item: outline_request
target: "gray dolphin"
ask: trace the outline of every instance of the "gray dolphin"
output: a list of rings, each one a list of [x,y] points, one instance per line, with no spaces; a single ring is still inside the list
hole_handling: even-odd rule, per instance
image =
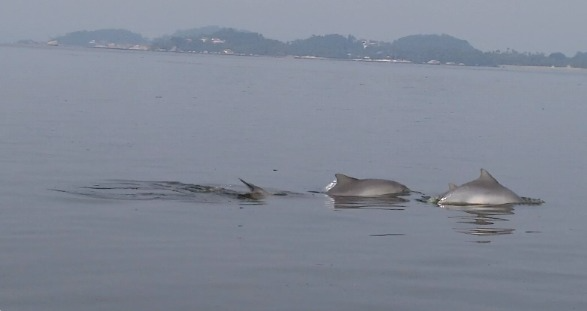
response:
[[[539,204],[544,202],[538,199],[533,199],[519,196],[515,193],[502,185],[485,169],[481,169],[479,178],[459,186],[453,184],[449,184],[449,190],[440,196],[436,203],[439,205],[492,205],[515,204]]]
[[[326,188],[326,194],[333,196],[375,197],[389,195],[395,195],[406,194],[410,192],[409,188],[402,184],[392,180],[376,179],[359,179],[338,173],[339,174],[335,174],[336,180],[329,184]]]
[[[240,198],[256,200],[260,200],[268,196],[272,195],[272,194],[260,187],[259,187],[240,178],[238,179],[249,188],[250,192],[243,194],[239,194],[238,197]]]
[[[239,193],[237,197],[240,199],[261,200],[270,196],[293,196],[300,195],[299,193],[287,191],[271,192],[264,189],[240,178],[238,179],[249,188],[249,192],[243,194]]]

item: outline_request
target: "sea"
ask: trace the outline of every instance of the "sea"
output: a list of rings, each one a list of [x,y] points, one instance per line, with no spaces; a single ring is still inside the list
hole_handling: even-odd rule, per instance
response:
[[[587,71],[571,68],[481,67],[178,53],[59,47],[0,46],[0,311],[51,310],[499,310],[587,310],[587,121]],[[502,208],[438,207],[425,199],[447,191],[449,183],[462,184],[478,177],[481,167],[518,195],[545,200],[542,205],[518,205]],[[322,193],[337,172],[359,178],[381,178],[402,182],[414,192],[400,200],[336,200]],[[253,200],[238,196],[248,190],[239,178],[282,195]]]

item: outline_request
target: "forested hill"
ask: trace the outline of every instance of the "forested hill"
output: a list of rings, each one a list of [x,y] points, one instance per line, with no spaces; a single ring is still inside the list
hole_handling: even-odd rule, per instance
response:
[[[119,29],[100,29],[102,30],[86,31],[80,31],[72,32],[66,35],[55,38],[53,40],[57,41],[61,44],[66,45],[85,46],[99,44],[108,44],[133,45],[142,44],[146,45],[150,44],[150,41],[141,35],[127,30]]]
[[[304,57],[383,61],[395,61],[437,64],[457,64],[475,66],[521,65],[566,67],[565,66],[587,68],[587,53],[579,52],[570,58],[560,52],[552,54],[520,52],[513,50],[483,52],[475,48],[465,40],[460,39],[444,34],[423,34],[407,36],[391,42],[377,41],[357,38],[351,35],[344,36],[339,34],[315,35],[308,38],[286,42],[266,38],[261,34],[243,30],[213,26],[179,31],[150,40],[137,33],[118,29],[107,29],[91,31],[77,31],[52,39],[60,44],[69,45],[121,48],[139,48],[145,50],[246,55],[283,56],[289,55]]]

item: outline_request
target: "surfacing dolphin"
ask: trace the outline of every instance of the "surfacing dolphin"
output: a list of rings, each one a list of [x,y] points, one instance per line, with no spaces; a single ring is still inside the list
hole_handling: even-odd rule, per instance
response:
[[[509,189],[502,185],[485,169],[481,169],[479,178],[459,186],[453,184],[449,184],[449,190],[432,201],[440,206],[447,205],[484,205],[491,206],[509,204],[540,204],[544,202],[539,199],[534,199],[525,197],[521,197]]]
[[[256,200],[260,200],[272,194],[268,192],[262,188],[255,185],[244,180],[240,178],[239,179],[240,181],[248,187],[250,191],[247,193],[243,194],[239,194],[239,198]]]
[[[326,187],[326,194],[336,197],[336,196],[343,197],[343,196],[350,197],[376,197],[390,195],[400,195],[409,193],[411,189],[400,183],[395,181],[382,179],[359,179],[338,173],[334,175],[337,178]]]
[[[285,196],[289,194],[295,194],[292,192],[276,192],[272,193],[260,187],[246,181],[240,178],[238,179],[249,188],[249,192],[242,194],[238,194],[238,198],[240,199],[261,200],[269,196]]]

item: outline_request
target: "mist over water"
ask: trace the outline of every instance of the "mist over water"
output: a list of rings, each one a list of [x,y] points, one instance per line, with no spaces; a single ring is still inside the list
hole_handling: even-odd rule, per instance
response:
[[[553,310],[584,309],[587,305],[583,290],[587,277],[583,261],[587,254],[584,197],[587,145],[584,125],[586,71],[542,68],[483,68],[370,63],[337,61],[54,48],[2,47],[1,52],[0,183],[0,310],[135,310],[139,309],[340,310],[421,310],[430,309]],[[404,197],[405,201],[336,201],[319,193],[339,172],[360,178],[389,178],[430,196],[447,191],[449,182],[461,184],[479,177],[479,168],[486,168],[498,181],[521,196],[544,199],[544,205],[488,209],[444,208],[418,201],[418,193]],[[270,197],[260,202],[239,199],[236,195],[247,190],[238,177],[275,192],[286,191],[292,195]],[[228,190],[219,194],[201,186]]]

